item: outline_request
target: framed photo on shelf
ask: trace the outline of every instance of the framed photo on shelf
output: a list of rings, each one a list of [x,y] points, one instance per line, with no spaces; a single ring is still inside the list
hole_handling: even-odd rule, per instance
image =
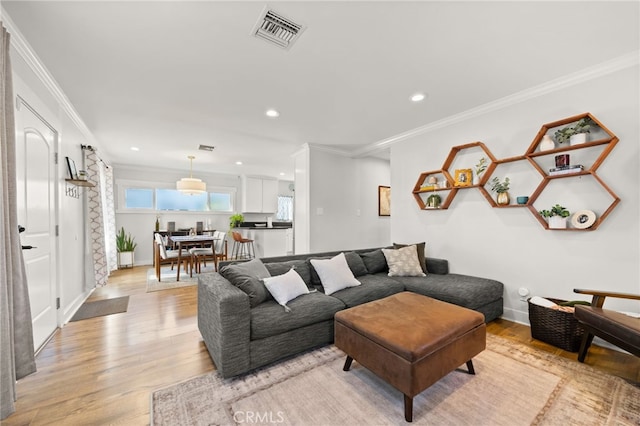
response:
[[[454,185],[458,187],[471,186],[472,184],[472,169],[455,169],[455,181]]]
[[[378,186],[378,216],[390,216],[390,186]]]
[[[77,180],[78,176],[76,166],[74,160],[70,158],[67,156],[66,158],[70,179]]]

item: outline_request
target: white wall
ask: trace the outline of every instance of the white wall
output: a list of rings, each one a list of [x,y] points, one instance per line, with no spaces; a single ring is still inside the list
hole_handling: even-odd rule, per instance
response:
[[[312,146],[310,150],[309,163],[309,215],[310,231],[309,248],[310,252],[353,249],[390,245],[390,217],[379,217],[377,203],[378,185],[389,185],[390,175],[389,162],[372,158],[353,159]]]
[[[492,278],[502,281],[505,286],[505,318],[527,323],[527,304],[518,300],[517,291],[519,287],[530,288],[531,294],[572,300],[585,298],[572,293],[574,287],[640,293],[639,206],[640,195],[639,186],[639,73],[637,62],[634,66],[570,86],[565,86],[548,93],[479,115],[433,128],[391,147],[392,224],[391,233],[394,241],[407,243],[426,241],[428,256],[449,259],[452,272]],[[566,232],[545,230],[526,208],[498,209],[490,206],[477,189],[460,190],[449,209],[438,211],[420,211],[412,195],[412,190],[421,172],[440,169],[451,147],[479,140],[485,143],[498,159],[524,154],[542,125],[587,111],[591,113],[621,139],[597,173],[621,199],[620,203],[595,232]],[[602,213],[600,205],[592,206],[602,194],[576,196],[572,188],[580,188],[587,179],[575,178],[558,181],[565,185],[577,185],[557,192],[554,198],[547,198],[548,202],[555,200],[572,210],[589,209]],[[639,302],[612,300],[605,305],[617,309],[640,312]],[[513,187],[524,188],[529,184],[515,180]],[[535,204],[538,209],[551,207]]]

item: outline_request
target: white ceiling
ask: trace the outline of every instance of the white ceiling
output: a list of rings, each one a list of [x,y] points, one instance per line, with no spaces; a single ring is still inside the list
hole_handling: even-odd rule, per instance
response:
[[[307,27],[293,48],[285,51],[249,34],[267,2],[169,1],[116,2],[78,1],[2,1],[2,7],[67,96],[95,138],[102,154],[115,164],[146,165],[175,169],[188,169],[187,155],[195,155],[194,171],[258,174],[293,179],[292,155],[305,143],[321,145],[355,155],[382,154],[372,148],[376,142],[588,67],[639,50],[638,2],[397,2],[268,2],[273,10]],[[417,104],[408,101],[411,93],[425,91],[428,99]],[[270,107],[282,113],[278,119],[267,118],[263,113]],[[196,150],[199,144],[215,145],[215,151],[210,153]]]

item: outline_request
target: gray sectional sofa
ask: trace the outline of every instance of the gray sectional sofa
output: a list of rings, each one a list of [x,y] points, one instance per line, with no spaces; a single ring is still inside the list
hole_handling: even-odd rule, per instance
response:
[[[495,319],[503,314],[503,284],[494,280],[450,273],[447,260],[426,257],[427,276],[389,277],[386,263],[381,248],[345,251],[349,267],[361,284],[338,291],[328,296],[324,294],[320,281],[309,260],[313,258],[329,258],[341,252],[330,252],[261,259],[272,276],[283,274],[293,267],[310,289],[318,290],[289,301],[287,311],[272,298],[258,304],[251,301],[249,295],[219,273],[204,274],[198,278],[198,326],[208,350],[218,370],[223,377],[232,377],[306,350],[333,342],[334,336],[334,314],[341,310],[404,291],[410,291],[475,310],[484,314],[486,323]],[[220,271],[225,274],[225,267],[230,262],[221,262]]]

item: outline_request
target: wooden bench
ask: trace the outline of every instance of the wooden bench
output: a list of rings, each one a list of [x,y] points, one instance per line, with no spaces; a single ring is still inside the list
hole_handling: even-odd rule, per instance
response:
[[[413,417],[413,397],[421,392],[466,362],[469,374],[475,374],[471,359],[486,348],[486,329],[484,317],[481,313],[411,292],[403,292],[338,312],[335,316],[335,344],[348,355],[343,370],[348,371],[354,359],[404,394],[405,421],[411,422]]]

